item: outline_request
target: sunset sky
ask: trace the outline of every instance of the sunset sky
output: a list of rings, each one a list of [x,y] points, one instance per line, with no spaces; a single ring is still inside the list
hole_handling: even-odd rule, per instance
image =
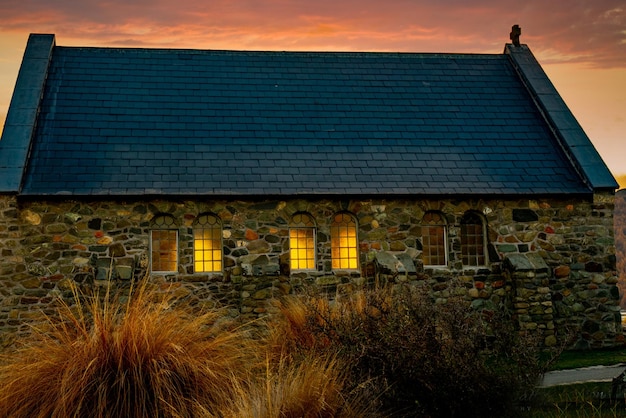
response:
[[[626,2],[622,0],[473,0],[357,0],[102,0],[0,0],[0,126],[3,126],[24,49],[29,33],[55,33],[58,46],[146,47],[253,50],[372,51],[502,53],[512,25],[519,24],[522,28],[521,42],[529,46],[621,185],[626,188]]]

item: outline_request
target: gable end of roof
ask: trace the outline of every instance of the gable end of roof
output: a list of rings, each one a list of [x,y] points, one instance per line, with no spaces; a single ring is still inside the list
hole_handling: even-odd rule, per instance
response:
[[[28,41],[10,105],[0,143],[0,193],[19,193],[31,145],[31,141],[35,130],[38,113],[53,49],[55,45],[55,36],[50,34],[31,34]]]
[[[509,56],[512,62],[548,124],[571,162],[583,179],[593,190],[616,190],[619,186],[590,140],[547,76],[527,45],[514,46],[513,44],[506,44],[504,53]]]

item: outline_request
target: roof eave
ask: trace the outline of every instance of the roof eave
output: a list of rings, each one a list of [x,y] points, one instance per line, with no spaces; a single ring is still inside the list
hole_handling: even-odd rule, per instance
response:
[[[228,199],[320,199],[328,198],[333,199],[341,198],[354,199],[370,198],[375,199],[439,199],[454,198],[475,199],[500,199],[513,198],[517,199],[521,197],[537,199],[542,198],[568,198],[577,197],[583,199],[590,199],[594,196],[592,191],[581,191],[575,192],[564,190],[547,190],[521,192],[505,191],[483,192],[453,191],[441,193],[426,192],[420,193],[403,192],[393,193],[378,193],[370,191],[362,192],[333,193],[327,192],[294,192],[288,193],[274,192],[248,193],[223,191],[211,193],[194,192],[184,193],[131,192],[127,193],[52,193],[46,194],[40,193],[20,194],[19,197],[27,200],[32,199],[47,199],[54,200],[75,199],[96,200],[109,199],[113,200],[190,199],[197,198]]]

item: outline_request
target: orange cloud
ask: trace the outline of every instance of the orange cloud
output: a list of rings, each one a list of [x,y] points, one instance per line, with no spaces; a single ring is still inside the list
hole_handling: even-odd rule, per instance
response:
[[[543,0],[503,0],[499,2],[487,1],[448,0],[436,2],[424,0],[391,0],[383,3],[378,0],[316,0],[269,0],[252,2],[179,0],[174,4],[166,0],[60,1],[32,0],[27,3],[5,2],[0,6],[2,21],[0,32],[54,32],[66,44],[79,44],[194,47],[209,48],[216,46],[234,49],[286,49],[290,46],[300,49],[322,49],[330,47],[357,50],[496,52],[507,39],[511,24],[520,24],[523,30],[522,41],[533,45],[533,50],[547,62],[581,62],[596,67],[626,67],[626,11],[622,0],[599,0],[579,2],[547,2]]]

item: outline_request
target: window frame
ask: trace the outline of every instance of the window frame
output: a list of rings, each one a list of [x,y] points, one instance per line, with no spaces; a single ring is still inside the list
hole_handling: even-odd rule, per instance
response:
[[[197,216],[192,225],[192,264],[194,273],[202,274],[209,274],[222,273],[224,268],[223,235],[223,227],[221,219],[216,214],[210,213],[204,213]],[[198,242],[208,240],[203,236],[198,239],[197,234],[200,231],[203,235],[205,231],[210,231],[211,236],[207,239],[217,244],[217,250],[213,247],[208,250],[204,248],[196,248]],[[197,263],[202,263],[203,267],[209,262],[213,267],[213,270],[197,270]],[[211,257],[208,261],[204,256],[201,261],[197,259],[198,252],[205,255],[211,253]],[[214,222],[200,225],[200,221],[205,218]],[[212,256],[217,252],[219,255],[219,261]],[[219,269],[215,269],[215,263],[219,263]],[[216,234],[217,240],[213,234]]]
[[[291,271],[316,271],[318,258],[317,251],[317,226],[314,218],[310,214],[303,212],[296,212],[291,218],[289,226],[289,246],[290,258],[289,265]],[[300,257],[294,258],[294,252],[293,241],[300,243],[303,238],[307,243],[303,247],[299,246],[294,249],[307,253],[309,251],[313,251],[313,258],[306,257],[302,258]],[[291,233],[296,231],[301,232],[310,233],[313,242],[311,247],[308,246],[308,237],[296,237],[301,239],[295,240]],[[300,267],[302,260],[307,264],[312,261],[312,266]],[[293,266],[296,259],[298,262],[298,267]]]
[[[356,217],[352,214],[347,212],[340,212],[333,215],[330,227],[331,266],[333,270],[341,270],[358,271],[360,265],[359,248],[358,225]],[[340,245],[342,238],[348,240],[352,238],[349,234],[351,228],[354,229],[354,246],[344,245],[335,246],[338,239]],[[335,257],[336,252],[337,253],[341,254],[342,250],[348,250],[348,257]],[[347,231],[348,235],[342,237],[342,235],[335,236],[335,231],[341,232],[343,230]],[[344,260],[347,260],[348,266],[342,266]],[[355,266],[351,267],[351,260],[354,260]],[[350,254],[353,250],[355,256],[351,257]],[[348,219],[348,222],[344,222],[343,219]],[[341,217],[341,221],[336,220]]]
[[[427,211],[422,218],[421,227],[422,249],[422,259],[424,267],[433,268],[447,268],[449,264],[448,229],[448,226],[444,214],[438,211]],[[430,242],[433,235],[430,231],[436,228],[442,231],[434,236],[441,239],[442,242],[433,244]],[[443,254],[443,264],[432,264],[426,262],[428,257],[428,261],[432,261],[433,258],[439,259],[441,258],[440,249]],[[433,255],[430,249],[434,247],[437,248],[437,254]],[[432,220],[426,220],[430,216],[436,216],[440,219]],[[429,231],[425,235],[425,229]],[[428,247],[428,255],[427,257],[426,253]]]
[[[460,256],[463,267],[480,267],[487,266],[489,262],[487,243],[487,231],[486,222],[483,216],[479,212],[473,211],[468,211],[462,216],[460,224]],[[474,226],[473,234],[469,234],[466,228],[469,225]],[[481,253],[477,251],[470,253],[471,248],[480,249]],[[471,258],[476,264],[467,263]],[[468,237],[472,237],[472,242],[468,242]],[[480,234],[475,232],[479,228]],[[480,242],[477,241],[480,237]]]
[[[178,269],[180,261],[180,256],[179,231],[173,216],[166,214],[158,214],[151,221],[149,241],[150,249],[150,272],[158,274],[174,273],[178,273]],[[173,241],[175,249],[166,251],[155,250],[155,243],[158,239],[154,237],[156,231],[160,232],[174,232],[174,239],[168,239],[165,241]],[[172,263],[173,261],[175,268],[172,270],[155,270],[155,259],[154,255],[158,252],[160,254],[167,252],[176,256],[174,261],[161,260],[160,255],[157,263],[160,267],[167,262]],[[162,240],[158,237],[159,247]]]

